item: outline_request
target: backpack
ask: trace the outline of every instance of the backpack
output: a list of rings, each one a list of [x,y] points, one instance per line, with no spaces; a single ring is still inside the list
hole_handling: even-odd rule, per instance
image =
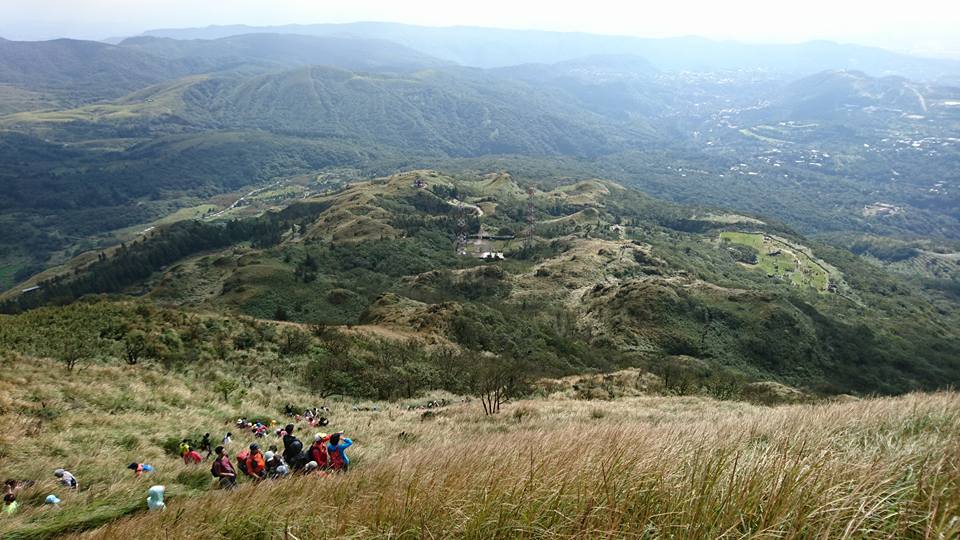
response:
[[[249,474],[247,468],[246,462],[248,455],[249,457],[249,452],[242,452],[236,455],[237,463],[237,467],[241,472],[245,474]]]
[[[211,466],[210,472],[213,477],[216,478],[219,476],[218,473],[216,466],[217,462],[215,461]]]
[[[290,467],[294,470],[299,470],[304,468],[306,464],[312,461],[312,454],[309,452],[302,451],[292,458],[289,463]]]
[[[286,435],[283,440],[284,446],[283,456],[288,463],[292,461],[303,452],[303,444],[299,439],[292,435]]]

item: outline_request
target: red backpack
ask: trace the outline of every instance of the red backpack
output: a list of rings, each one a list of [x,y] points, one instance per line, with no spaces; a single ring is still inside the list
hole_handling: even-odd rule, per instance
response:
[[[237,454],[236,458],[237,462],[237,466],[243,474],[248,474],[247,467],[247,460],[249,456],[250,452],[248,450],[244,450]]]

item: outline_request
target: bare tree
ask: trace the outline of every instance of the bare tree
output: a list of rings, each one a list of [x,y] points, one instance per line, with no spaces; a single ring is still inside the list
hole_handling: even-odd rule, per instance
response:
[[[461,368],[464,378],[464,382],[472,395],[480,399],[485,415],[491,415],[499,413],[502,405],[528,392],[530,385],[530,370],[526,363],[518,359],[501,357],[487,353],[466,355],[461,359]]]

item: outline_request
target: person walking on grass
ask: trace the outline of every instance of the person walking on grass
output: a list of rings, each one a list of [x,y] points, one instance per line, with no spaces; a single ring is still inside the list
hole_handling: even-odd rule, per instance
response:
[[[210,439],[210,433],[205,433],[202,438],[198,449],[202,452],[206,450],[207,454],[204,458],[204,460],[210,458],[213,454],[213,450],[212,443]]]
[[[211,472],[214,477],[218,478],[220,489],[230,489],[235,487],[237,475],[223,446],[217,446],[215,450],[216,457],[212,466]]]
[[[329,458],[329,465],[330,469],[339,472],[347,472],[350,462],[349,458],[344,451],[353,444],[351,439],[343,437],[343,432],[339,432],[331,435],[328,442],[327,447]]]
[[[133,471],[137,479],[141,478],[144,472],[151,472],[155,469],[151,465],[143,463],[134,462],[128,465],[127,468]]]
[[[221,444],[225,447],[229,446],[232,441],[232,434],[231,432],[227,432],[225,436],[223,438]]]

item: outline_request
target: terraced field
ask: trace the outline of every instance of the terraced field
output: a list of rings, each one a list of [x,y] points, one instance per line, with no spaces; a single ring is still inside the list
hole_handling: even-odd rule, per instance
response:
[[[878,260],[878,264],[884,264],[889,268],[897,272],[907,275],[920,276],[928,278],[953,279],[960,274],[960,253],[938,253],[921,250],[917,256],[905,260],[892,263],[884,263]]]

